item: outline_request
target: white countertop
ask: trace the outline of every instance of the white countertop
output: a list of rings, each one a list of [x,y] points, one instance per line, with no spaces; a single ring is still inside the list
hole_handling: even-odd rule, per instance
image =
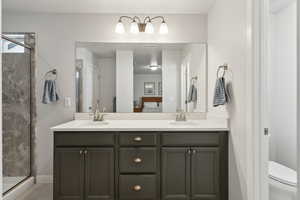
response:
[[[228,124],[228,119],[221,119],[215,118],[217,119],[193,120],[189,120],[185,122],[177,122],[169,120],[108,120],[103,123],[101,122],[94,122],[90,120],[74,120],[51,128],[52,131],[229,131]]]

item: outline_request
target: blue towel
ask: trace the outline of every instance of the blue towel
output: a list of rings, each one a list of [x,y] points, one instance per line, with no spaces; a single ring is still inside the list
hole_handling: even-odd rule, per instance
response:
[[[213,102],[213,106],[216,107],[222,105],[226,105],[224,104],[228,103],[228,96],[225,86],[225,79],[222,77],[221,77],[216,80],[216,82],[215,89]]]
[[[59,97],[56,90],[56,84],[55,80],[45,80],[44,87],[42,102],[42,103],[47,104],[58,101],[59,99]]]
[[[191,84],[189,91],[188,97],[188,101],[189,103],[192,102],[197,102],[197,89],[194,84]]]

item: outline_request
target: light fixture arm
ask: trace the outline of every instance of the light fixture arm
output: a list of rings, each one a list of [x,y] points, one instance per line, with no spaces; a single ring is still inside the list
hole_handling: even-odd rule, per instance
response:
[[[149,16],[149,21],[151,21],[157,19],[161,19],[163,24],[164,22],[165,24],[165,18],[162,16],[158,16],[151,18]]]
[[[128,19],[132,21],[134,21],[134,18],[129,16],[122,16],[119,18],[119,22],[122,22],[123,19]]]
[[[136,21],[136,18],[140,24],[141,23],[141,19],[137,16],[134,16],[133,19],[133,21]]]
[[[141,23],[141,19],[137,16],[132,17],[128,16],[122,16],[119,18],[119,22],[122,22],[123,19],[128,19],[132,21],[133,22],[139,21],[137,22],[140,23]]]
[[[144,24],[148,22],[151,22],[151,18],[148,16],[147,15],[144,19],[144,23],[143,21]]]

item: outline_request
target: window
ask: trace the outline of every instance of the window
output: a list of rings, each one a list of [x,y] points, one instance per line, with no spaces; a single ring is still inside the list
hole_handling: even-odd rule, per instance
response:
[[[2,52],[5,53],[24,53],[25,50],[24,47],[17,44],[13,42],[3,39],[2,40]],[[5,34],[5,36],[13,40],[21,43],[24,44],[24,38],[25,38],[24,34],[16,34],[12,35],[8,34]]]

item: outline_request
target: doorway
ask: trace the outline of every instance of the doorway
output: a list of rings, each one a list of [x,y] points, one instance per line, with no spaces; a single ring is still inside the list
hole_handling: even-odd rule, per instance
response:
[[[297,200],[297,176],[298,172],[297,153],[297,132],[298,128],[297,123],[297,111],[298,107],[297,96],[299,95],[297,91],[297,83],[298,79],[297,74],[297,0],[267,0],[262,2],[262,14],[260,30],[261,35],[260,42],[261,47],[260,80],[260,94],[259,98],[260,110],[259,155],[260,162],[259,171],[259,180],[261,188],[259,196],[262,200],[268,199],[271,200]],[[260,133],[264,130],[264,134]]]

